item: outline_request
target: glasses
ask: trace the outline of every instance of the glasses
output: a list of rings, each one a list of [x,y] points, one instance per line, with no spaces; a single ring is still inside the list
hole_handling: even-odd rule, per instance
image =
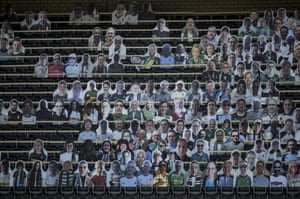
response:
[[[197,145],[197,147],[203,147],[205,145]]]
[[[240,137],[237,135],[232,135],[232,137]]]
[[[247,168],[247,165],[240,165],[239,168]]]
[[[230,104],[224,104],[224,106],[230,106]]]

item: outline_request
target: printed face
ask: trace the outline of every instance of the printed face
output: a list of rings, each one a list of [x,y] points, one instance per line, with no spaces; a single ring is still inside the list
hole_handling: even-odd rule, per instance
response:
[[[196,174],[198,173],[199,169],[199,165],[196,163],[192,163],[191,166],[191,173],[195,175]]]
[[[198,48],[193,48],[192,50],[192,54],[193,58],[199,58],[200,53],[200,49]]]
[[[290,173],[292,174],[296,174],[298,170],[298,167],[296,163],[290,163],[289,168],[290,166]]]
[[[142,165],[142,164],[145,160],[146,159],[144,154],[145,153],[141,152],[137,155],[137,163],[139,166]]]
[[[181,163],[179,163],[177,162],[175,166],[176,171],[179,172],[180,171],[182,167]]]
[[[36,142],[34,146],[36,152],[41,152],[42,150],[42,143],[38,142]]]
[[[68,61],[70,65],[74,65],[76,62],[76,57],[74,56],[70,56],[68,59]]]
[[[278,162],[277,161],[274,165],[274,169],[273,167],[274,171],[275,174],[276,172],[276,174],[280,173],[281,168],[281,164]]]
[[[187,143],[183,142],[184,141],[179,141],[177,145],[177,154],[180,156],[185,156],[187,152]]]
[[[169,132],[168,135],[168,137],[167,138],[169,143],[174,143],[176,139],[175,134],[173,132]]]
[[[56,164],[52,163],[49,165],[49,169],[51,173],[55,173],[57,169],[57,168]]]
[[[166,132],[169,128],[168,122],[166,121],[161,121],[160,126],[160,130],[161,128],[162,132]]]
[[[223,172],[225,176],[229,176],[231,174],[232,166],[231,164],[228,163],[224,164],[223,171]]]
[[[66,147],[67,152],[72,152],[74,147],[73,144],[74,143],[68,143],[67,142]]]
[[[25,113],[30,113],[32,108],[31,103],[30,102],[26,102],[24,105],[24,109]]]
[[[103,86],[103,90],[104,92],[108,92],[110,88],[109,84],[104,84]]]
[[[154,131],[152,135],[152,140],[155,142],[159,140],[160,140],[161,135],[160,134],[158,131]]]
[[[99,39],[101,36],[101,29],[98,29],[98,28],[94,30],[94,39]]]
[[[243,162],[239,164],[239,166],[241,174],[246,174],[247,170],[247,166],[248,167],[246,163],[244,162]]]
[[[132,163],[128,163],[127,166],[126,171],[128,175],[133,175],[135,171],[135,165]]]
[[[209,28],[208,29],[207,36],[209,40],[215,39],[213,38],[216,36],[216,32],[215,28],[211,27]]]
[[[104,56],[98,56],[98,62],[100,65],[104,63]]]
[[[152,107],[153,103],[149,101],[146,103],[146,108],[148,109],[152,109]]]
[[[168,106],[168,104],[166,103],[162,103],[159,108],[161,114],[163,115],[167,114]]]
[[[289,141],[288,143],[288,147],[289,151],[295,151],[296,144],[292,141]]]
[[[58,89],[60,93],[64,93],[66,89],[66,84],[65,83],[61,83],[58,85]]]
[[[198,152],[202,152],[203,151],[204,143],[199,141],[197,144],[197,150]]]
[[[247,161],[250,165],[254,164],[255,160],[255,155],[253,154],[248,154]]]
[[[70,170],[71,168],[71,163],[69,162],[65,162],[64,165],[64,169],[66,170]]]
[[[162,142],[160,142],[158,148],[159,146],[159,150],[162,151],[160,152],[165,151],[166,147],[166,145]]]
[[[186,27],[191,30],[192,29],[194,28],[195,24],[194,20],[191,18],[189,18],[186,22]]]
[[[242,100],[240,100],[240,102],[239,100],[237,104],[238,108],[239,113],[240,112],[244,112],[245,110],[246,105],[244,101]]]
[[[258,164],[257,162],[256,169],[256,170],[258,174],[262,174],[264,170],[264,164],[260,162]]]
[[[91,122],[90,121],[86,121],[84,126],[85,126],[86,131],[87,130],[91,130],[92,126]]]
[[[209,177],[213,177],[215,175],[216,169],[216,165],[214,163],[210,162],[211,163],[208,163],[206,170],[207,173],[205,174]]]
[[[269,102],[267,108],[268,106],[268,112],[270,113],[274,113],[276,110],[277,106],[275,102],[276,101],[271,101]]]
[[[46,24],[48,19],[46,14],[42,13],[40,14],[39,15],[39,20],[41,24]]]
[[[217,141],[223,141],[224,137],[223,133],[221,132],[217,132],[216,135]]]
[[[87,165],[85,163],[81,163],[79,167],[79,170],[80,174],[85,174],[87,171]]]
[[[286,114],[290,114],[292,111],[292,101],[290,100],[285,100],[283,104],[284,113]]]
[[[120,165],[116,163],[113,163],[112,168],[113,172],[115,173],[119,173],[120,169]]]
[[[130,141],[130,134],[131,133],[127,132],[123,134],[123,139]]]
[[[238,132],[235,131],[231,133],[233,134],[231,135],[233,143],[234,142],[238,142],[239,138],[239,136]]]
[[[178,122],[177,125],[177,129],[178,131],[182,131],[184,128],[184,123],[182,122]]]
[[[147,163],[145,164],[144,165],[143,170],[145,173],[149,173],[151,169],[150,165]]]
[[[110,144],[107,142],[106,141],[103,145],[103,149],[105,152],[109,152],[110,150]]]
[[[123,143],[121,144],[120,145],[120,150],[123,151],[127,150],[127,144]]]
[[[115,110],[117,114],[121,114],[123,109],[123,103],[121,102],[116,102],[115,106]]]

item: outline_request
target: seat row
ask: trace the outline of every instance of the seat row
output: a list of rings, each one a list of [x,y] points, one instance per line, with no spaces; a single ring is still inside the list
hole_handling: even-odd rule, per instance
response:
[[[23,197],[23,198],[60,196],[65,197],[69,196],[75,198],[87,197],[108,198],[146,198],[180,198],[184,199],[191,198],[206,198],[210,197],[214,198],[233,197],[240,198],[238,197],[253,198],[259,197],[262,198],[279,198],[283,199],[288,198],[299,198],[300,191],[300,187],[241,187],[237,188],[231,187],[205,187],[207,188],[195,187],[170,186],[164,187],[140,187],[135,187],[65,187],[0,187],[0,194],[3,197]]]

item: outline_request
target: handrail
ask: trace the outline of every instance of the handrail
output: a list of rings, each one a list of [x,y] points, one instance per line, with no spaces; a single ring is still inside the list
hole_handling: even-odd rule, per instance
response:
[[[22,130],[18,129],[17,131],[17,129],[13,130],[5,129],[6,130],[1,129],[0,132],[0,134],[11,133],[78,133],[78,130],[72,130],[74,129],[66,130],[55,130],[57,129],[49,130],[41,129],[37,130],[33,129],[26,129]]]
[[[76,26],[85,25],[93,25],[93,24],[97,25],[102,24],[106,24],[115,25],[113,24],[112,24],[112,20],[105,20],[91,21],[87,21],[73,22],[61,20],[60,21],[52,20],[51,19],[51,24],[52,26],[56,24],[66,24],[72,26],[72,25]],[[211,16],[206,16],[211,19],[195,19],[195,23],[199,23],[216,22],[241,22],[244,20],[242,19],[212,19]],[[132,26],[136,26],[140,24],[144,24],[148,23],[150,24],[157,23],[157,21],[155,20],[138,20],[138,24]],[[167,22],[168,24],[177,23],[184,23],[187,21],[185,20],[178,20],[168,19]],[[13,22],[10,24],[19,24],[22,22]],[[118,25],[121,26],[131,26],[129,25]]]
[[[23,144],[32,144],[36,141],[34,140],[0,140],[0,144]],[[66,142],[63,140],[43,140],[43,144],[63,144]],[[231,153],[231,151],[221,150],[211,150],[210,153]],[[254,141],[245,141],[244,144],[248,145],[252,145],[256,142]],[[104,142],[102,141],[97,140],[92,142],[97,145],[97,144],[101,144]],[[77,144],[82,144],[85,142],[83,141],[79,141],[75,140],[74,143]],[[270,143],[273,141],[271,140],[267,140],[263,142],[266,143]],[[242,153],[244,153],[248,152],[248,150],[241,150]],[[300,140],[298,140],[299,145],[300,144]]]
[[[223,15],[221,16],[227,15],[231,15],[229,14],[236,15],[245,14],[246,16],[249,12],[249,10],[240,10],[238,11],[224,11],[208,12],[204,12],[184,11],[177,11],[173,12],[167,11],[154,11],[154,14],[157,15],[180,15],[180,16],[185,14],[188,15],[207,16],[214,16]],[[53,16],[57,17],[62,16],[69,17],[70,13],[68,12],[50,12],[46,14],[49,16]],[[102,15],[107,15],[111,16],[112,12],[108,12],[100,11],[99,13],[100,17]],[[22,13],[17,13],[17,17],[18,16],[24,17],[26,15]],[[265,12],[263,11],[257,11],[261,14],[263,14]],[[38,16],[38,13],[35,13],[35,16]]]
[[[79,29],[59,29],[41,30],[15,30],[14,33],[44,33],[61,32],[92,32],[93,30],[93,28],[87,29],[83,29],[77,28]],[[152,32],[153,30],[153,28],[121,28],[120,29],[116,29],[117,32],[129,32],[127,31],[136,32]],[[182,28],[169,28],[169,31],[172,32],[182,31]],[[198,29],[199,32],[203,31],[207,31],[207,28],[202,28]],[[232,31],[236,31],[240,28],[233,28],[229,29]],[[217,29],[217,31],[220,31],[220,29]]]
[[[169,76],[174,76],[178,75],[183,76],[201,76],[203,72],[188,72],[184,73],[180,72],[151,72],[149,71],[148,73],[144,72],[130,73],[98,73],[92,74],[96,77],[107,77],[108,80],[110,78],[108,77],[117,76]],[[57,85],[57,82],[0,82],[0,85],[6,86],[17,85]],[[35,77],[36,75],[32,73],[26,74],[17,73],[13,74],[11,73],[7,73],[9,74],[0,74],[0,77]],[[278,84],[276,85],[291,85],[296,87],[299,86],[295,84],[295,81],[281,81],[276,83]],[[295,90],[285,89],[284,90],[280,90],[280,92],[296,92]],[[3,91],[5,92],[0,92],[0,94],[6,93],[11,94],[9,93],[19,92],[21,91]],[[33,91],[36,92],[41,92],[37,94],[48,94],[42,92],[50,92],[48,91]],[[175,82],[169,82],[170,85],[174,85],[177,83]],[[185,85],[191,85],[191,82],[185,82]],[[200,84],[204,85],[207,83],[205,82],[200,82]],[[125,82],[125,84],[130,85],[132,84],[129,82]],[[67,82],[67,84],[72,85],[73,82]],[[141,85],[146,85],[146,82],[142,83],[139,84]],[[82,82],[82,86],[86,84],[86,82]],[[117,83],[111,82],[111,86]],[[153,84],[158,85],[161,84],[158,82]],[[221,82],[216,82],[214,83],[218,84]],[[66,77],[66,82],[69,78]],[[263,81],[262,85],[266,84]],[[50,80],[52,79],[50,78],[46,78]],[[167,66],[165,65],[160,65],[163,66]],[[134,66],[136,65],[132,65],[130,66]],[[163,70],[165,69],[160,69]],[[39,79],[41,78],[36,78]],[[89,78],[92,79],[94,78]],[[234,82],[237,83],[239,82]]]

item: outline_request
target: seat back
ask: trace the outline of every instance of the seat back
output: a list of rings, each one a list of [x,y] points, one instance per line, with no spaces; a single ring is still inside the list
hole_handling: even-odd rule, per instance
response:
[[[137,187],[124,187],[124,193],[127,195],[136,195],[138,191]]]
[[[251,187],[237,187],[237,190],[236,191],[238,195],[247,195],[251,193]]]
[[[223,195],[233,195],[235,190],[234,191],[234,187],[230,187],[224,186],[222,187],[220,187],[220,193]]]
[[[11,194],[11,187],[7,186],[0,186],[0,195],[7,195]]]
[[[27,187],[23,186],[19,186],[21,187],[15,187],[14,186],[13,191],[15,195],[26,195],[27,193]]]
[[[202,192],[202,190],[200,186],[195,186],[193,187],[188,187],[188,190],[187,188],[189,195],[199,195],[200,196]]]
[[[74,187],[73,186],[69,186],[67,187],[61,187],[61,191],[60,189],[61,193],[61,194],[66,195],[72,195],[74,192]]]
[[[172,189],[172,193],[174,194],[181,195],[186,193],[186,189],[185,186],[173,186]]]
[[[152,195],[153,193],[153,187],[151,186],[140,186],[140,194],[143,195]]]
[[[41,187],[29,187],[29,193],[32,195],[39,195],[43,193],[43,187],[39,186]]]
[[[111,186],[110,188],[109,186],[108,193],[110,195],[118,195],[122,194],[122,188],[119,186]]]
[[[91,192],[90,191],[89,187],[77,187],[76,190],[77,194],[80,195],[87,195]]]
[[[99,196],[107,194],[106,193],[106,187],[104,186],[99,186],[101,187],[96,186],[94,187],[93,188],[93,192],[94,196]]]
[[[218,191],[217,187],[205,187],[204,192],[206,195],[218,195]]]
[[[51,187],[45,187],[45,194],[48,195],[54,195],[58,194],[58,188],[55,186]]]
[[[162,187],[158,186],[157,188],[156,186],[156,193],[159,195],[165,195],[169,194],[170,190],[169,186],[164,186]]]

